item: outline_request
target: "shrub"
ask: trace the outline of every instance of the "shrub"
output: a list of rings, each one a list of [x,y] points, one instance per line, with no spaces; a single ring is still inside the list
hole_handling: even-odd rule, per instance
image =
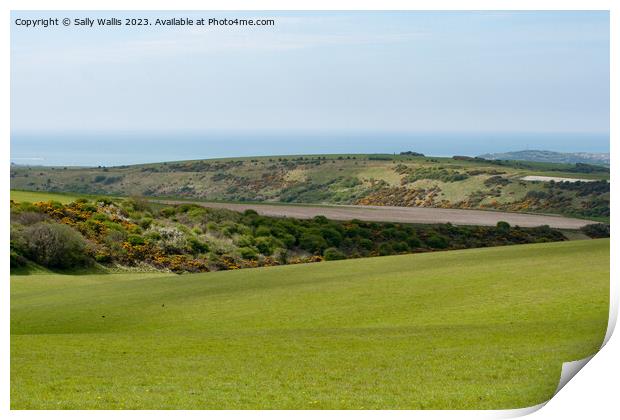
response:
[[[332,247],[326,249],[323,254],[325,260],[329,261],[332,260],[341,260],[346,258],[345,254],[343,253],[339,250],[336,248]]]
[[[107,221],[102,223],[104,224],[104,225],[108,230],[113,231],[125,232],[125,228],[120,224],[115,222]]]
[[[500,232],[505,233],[509,232],[510,228],[510,224],[508,222],[502,221],[498,221],[496,225],[496,229]]]
[[[257,259],[258,255],[257,251],[252,248],[248,247],[242,247],[238,249],[239,253],[243,259],[246,259],[253,260]]]
[[[112,256],[110,252],[104,248],[99,250],[95,253],[95,260],[99,263],[108,263],[112,262]]]
[[[25,225],[31,225],[47,220],[49,217],[45,213],[41,213],[32,211],[26,211],[18,213],[14,214],[11,214],[12,218],[19,223]]]
[[[173,207],[166,207],[160,210],[160,214],[165,217],[168,218],[176,214],[176,209]]]
[[[139,223],[140,223],[141,228],[146,229],[148,229],[151,225],[153,221],[153,219],[149,217],[144,217],[146,218],[141,219]]]
[[[336,229],[329,227],[325,227],[320,229],[318,233],[325,239],[329,246],[335,247],[339,246],[342,241],[342,235]]]
[[[91,219],[98,221],[104,222],[108,220],[108,216],[102,213],[94,213],[91,217]]]
[[[305,233],[301,235],[299,241],[299,245],[301,248],[310,252],[321,252],[327,247],[327,243],[323,237],[315,233]]]
[[[606,238],[610,237],[610,225],[606,224],[598,223],[596,224],[590,224],[582,227],[581,230],[583,232],[587,235],[592,238]]]
[[[409,251],[409,247],[407,243],[402,241],[400,241],[392,244],[393,250],[398,253],[406,252]]]
[[[127,242],[132,245],[135,246],[139,245],[143,245],[145,244],[145,240],[142,236],[134,234],[132,234],[127,237]]]
[[[95,200],[98,203],[100,203],[105,206],[113,204],[113,201],[110,199],[106,197],[100,197]]]
[[[383,256],[388,255],[390,255],[394,253],[394,251],[392,247],[389,243],[382,243],[379,247],[378,249],[379,255]]]
[[[23,236],[28,257],[41,265],[52,268],[68,268],[87,265],[91,262],[85,252],[86,243],[80,234],[68,226],[55,223],[46,223],[45,222],[35,224],[26,228],[23,233]]]
[[[406,232],[396,229],[398,228],[393,227],[389,227],[389,228],[383,230],[382,235],[388,240],[396,240],[403,241],[407,239],[407,235]]]
[[[269,227],[265,226],[259,226],[257,229],[256,227],[255,236],[259,237],[264,236],[270,236],[271,234],[271,230]]]
[[[261,254],[268,256],[272,254],[274,250],[278,245],[277,241],[272,237],[258,237],[255,241],[255,246]]]
[[[10,268],[12,269],[22,267],[26,265],[27,263],[27,259],[20,255],[16,252],[12,250],[10,252]]]
[[[199,206],[198,206],[191,209],[187,212],[188,216],[192,218],[200,218],[204,217],[207,213],[208,212],[206,208]]]
[[[152,242],[160,240],[162,237],[160,233],[156,231],[150,231],[145,234],[145,236],[146,240]]]
[[[374,248],[374,244],[372,240],[364,238],[362,238],[357,241],[358,247],[367,250],[371,250]]]
[[[205,253],[209,251],[209,245],[193,237],[188,237],[187,240],[188,245],[191,251],[195,254]]]
[[[510,184],[511,181],[507,178],[502,177],[502,176],[495,175],[488,178],[484,181],[484,185],[488,187],[494,187],[492,186],[500,185],[504,186]]]
[[[329,221],[325,216],[321,215],[317,215],[312,219],[315,223],[320,224],[325,224],[329,223]]]
[[[426,244],[431,248],[444,249],[448,247],[448,239],[445,237],[437,234],[433,234],[426,240]]]
[[[413,235],[407,239],[407,243],[410,248],[417,248],[421,247],[421,242],[419,238],[417,236]]]
[[[275,236],[288,248],[290,248],[295,245],[296,240],[295,236],[291,234],[285,232],[283,233],[279,233]]]
[[[250,247],[254,245],[255,241],[254,237],[253,237],[249,235],[239,235],[235,240],[235,244],[240,247]]]

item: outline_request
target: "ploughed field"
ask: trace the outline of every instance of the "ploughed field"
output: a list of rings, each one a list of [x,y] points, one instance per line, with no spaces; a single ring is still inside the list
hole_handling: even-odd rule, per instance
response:
[[[290,217],[300,219],[306,219],[321,215],[333,220],[351,220],[355,219],[369,221],[425,224],[448,223],[460,225],[495,226],[498,222],[503,221],[515,226],[532,227],[547,225],[557,229],[579,229],[594,222],[588,220],[552,215],[530,214],[511,212],[414,207],[380,206],[365,206],[325,205],[321,206],[273,204],[202,202],[196,201],[192,203],[211,208],[223,208],[235,211],[256,210],[260,215],[275,217]],[[189,201],[155,200],[163,203],[174,204],[186,203]]]
[[[440,223],[450,223],[458,225],[494,226],[500,221],[505,221],[514,226],[531,227],[547,225],[557,229],[577,229],[593,223],[593,221],[568,217],[542,214],[532,214],[511,212],[428,208],[419,207],[411,208],[392,206],[370,206],[324,205],[320,206],[280,204],[274,203],[241,203],[209,202],[186,200],[169,200],[151,199],[150,201],[165,204],[178,204],[191,203],[210,208],[221,208],[235,211],[256,210],[260,215],[275,217],[290,217],[300,219],[306,219],[321,215],[333,220],[351,220],[355,219],[380,222],[411,223],[429,224]],[[33,202],[53,200],[64,203],[68,203],[86,195],[66,194],[11,190],[11,199],[17,202]]]
[[[324,408],[498,409],[530,406],[550,399],[557,386],[563,362],[584,358],[599,349],[607,327],[609,292],[609,239],[600,239],[382,257],[177,276],[159,273],[82,274],[63,275],[46,272],[11,277],[11,405],[12,409],[169,408]]]

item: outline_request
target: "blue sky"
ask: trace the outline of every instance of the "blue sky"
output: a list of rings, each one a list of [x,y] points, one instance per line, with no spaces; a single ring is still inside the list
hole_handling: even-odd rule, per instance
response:
[[[607,133],[609,129],[609,18],[607,12],[551,12],[244,12],[146,12],[133,15],[152,18],[177,16],[263,17],[276,19],[275,27],[162,27],[98,29],[70,28],[24,29],[13,24],[11,36],[11,121],[13,133],[121,132],[398,132],[526,132]],[[129,17],[129,12],[13,12],[12,18],[66,17]]]

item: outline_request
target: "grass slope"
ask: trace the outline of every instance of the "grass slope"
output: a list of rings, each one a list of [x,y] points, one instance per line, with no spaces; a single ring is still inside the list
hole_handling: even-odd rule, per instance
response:
[[[13,276],[11,282],[11,407],[15,409],[168,408],[322,408],[495,409],[531,406],[551,397],[557,385],[562,362],[582,358],[598,350],[607,326],[609,291],[609,240],[596,240],[467,250],[180,276],[165,276],[153,274]]]
[[[31,191],[17,190],[10,190],[10,199],[16,202],[28,202],[32,203],[36,202],[54,200],[64,204],[72,202],[79,198],[83,198],[88,196],[82,194],[56,193]]]

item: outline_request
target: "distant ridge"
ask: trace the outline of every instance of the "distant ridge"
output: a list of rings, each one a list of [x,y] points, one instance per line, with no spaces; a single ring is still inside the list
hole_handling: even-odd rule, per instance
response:
[[[478,156],[480,158],[491,160],[514,160],[553,163],[568,163],[572,164],[581,163],[610,166],[610,153],[588,153],[584,152],[570,153],[565,153],[540,150],[524,150],[520,151],[501,153],[491,153]]]

